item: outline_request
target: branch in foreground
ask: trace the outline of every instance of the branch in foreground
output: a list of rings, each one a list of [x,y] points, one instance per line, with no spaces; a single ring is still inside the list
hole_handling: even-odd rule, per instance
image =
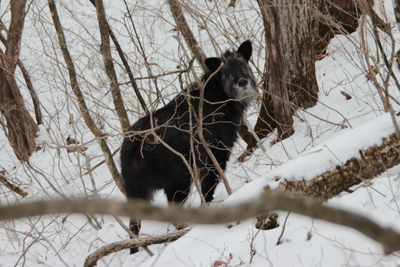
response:
[[[314,199],[301,197],[273,191],[269,191],[257,199],[250,202],[220,209],[184,209],[178,206],[171,205],[169,208],[163,208],[153,207],[149,202],[138,200],[132,200],[127,203],[123,203],[114,201],[78,199],[74,200],[56,200],[22,204],[4,207],[0,207],[0,220],[6,220],[22,218],[32,216],[45,215],[63,213],[96,213],[131,217],[137,219],[143,219],[176,223],[185,223],[218,224],[247,219],[272,211],[278,210],[289,211],[314,218],[323,220],[355,229],[367,236],[382,244],[387,254],[400,250],[400,234],[389,228],[385,228],[380,226],[368,218],[354,213],[322,205],[322,204]]]
[[[150,237],[143,239],[133,239],[117,242],[104,246],[93,253],[86,258],[84,265],[84,267],[92,267],[96,265],[97,261],[101,258],[122,250],[132,248],[142,247],[154,244],[161,244],[167,242],[172,242],[178,239],[184,235],[189,231],[187,230],[181,231],[171,234],[167,234],[159,236]]]

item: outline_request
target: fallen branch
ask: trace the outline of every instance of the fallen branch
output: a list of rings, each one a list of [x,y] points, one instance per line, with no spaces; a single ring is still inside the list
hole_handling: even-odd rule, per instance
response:
[[[113,201],[80,199],[70,200],[59,200],[45,201],[0,207],[0,220],[9,220],[33,216],[63,213],[88,213],[92,214],[96,213],[131,217],[137,219],[143,219],[176,223],[185,223],[218,224],[247,219],[272,211],[277,210],[289,211],[334,223],[340,225],[350,227],[358,231],[382,244],[386,254],[400,250],[400,233],[386,227],[382,227],[366,217],[354,213],[323,205],[318,201],[311,198],[301,197],[291,194],[269,191],[258,198],[250,202],[224,208],[194,209],[185,209],[175,205],[171,205],[167,208],[153,207],[149,202],[138,200],[131,200],[127,203]]]
[[[324,199],[326,200],[347,190],[354,185],[359,184],[360,182],[368,180],[384,172],[388,169],[397,165],[400,164],[400,144],[394,133],[388,139],[384,137],[382,145],[375,146],[363,151],[360,150],[360,157],[348,160],[344,165],[338,166],[334,170],[328,171],[316,177],[310,181],[286,181],[282,183],[286,188],[287,191],[291,191],[302,192],[303,195]]]
[[[189,231],[187,230],[181,231],[171,234],[167,234],[159,236],[154,236],[142,239],[131,239],[123,241],[117,242],[104,246],[93,253],[86,258],[84,265],[84,267],[92,267],[96,265],[97,261],[101,258],[122,250],[132,248],[142,247],[154,244],[160,244],[168,242],[172,242],[178,239],[184,235]]]

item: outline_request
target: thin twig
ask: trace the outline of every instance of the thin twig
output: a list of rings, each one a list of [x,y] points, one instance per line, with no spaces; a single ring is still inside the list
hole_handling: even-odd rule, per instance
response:
[[[285,219],[283,226],[282,231],[277,241],[277,245],[280,245],[281,243],[281,239],[283,236],[286,226],[287,221],[289,216],[291,212],[288,212],[288,213]]]

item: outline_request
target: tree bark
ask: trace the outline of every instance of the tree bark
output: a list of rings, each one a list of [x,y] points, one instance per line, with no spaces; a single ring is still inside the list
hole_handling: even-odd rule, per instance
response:
[[[186,20],[182,10],[180,2],[177,0],[168,0],[169,5],[174,18],[176,23],[177,29],[181,32],[193,56],[195,56],[197,63],[202,67],[203,71],[207,71],[207,66],[206,68],[205,62],[206,56],[200,47],[191,30]]]
[[[26,85],[30,94],[32,98],[33,103],[35,112],[36,120],[37,125],[43,124],[43,117],[41,112],[39,99],[34,88],[28,72],[24,66],[23,62],[20,60],[18,60],[17,64],[22,73],[26,83]],[[0,39],[6,48],[7,46],[7,40],[1,32],[0,33]],[[6,28],[3,22],[0,19],[0,27]]]
[[[282,34],[280,24],[280,17],[274,5],[269,0],[258,0],[264,23],[266,44],[266,54],[268,54],[268,60],[266,60],[266,69],[269,70],[264,77],[265,79],[269,79],[269,86],[268,90],[271,96],[275,115],[276,123],[278,130],[278,139],[282,140],[290,136],[294,132],[293,127],[292,111],[290,106],[287,88],[287,70],[283,48]]]
[[[287,73],[286,77],[290,101],[297,106],[304,108],[311,107],[315,105],[318,99],[318,86],[315,71],[315,57],[316,51],[314,45],[318,35],[318,22],[314,15],[314,10],[320,6],[320,0],[280,0],[275,2],[279,13],[280,21],[280,25],[282,36],[282,49],[286,66]]]
[[[6,49],[5,53],[0,50],[0,109],[5,118],[7,125],[7,136],[17,158],[21,161],[28,161],[30,156],[34,151],[36,147],[35,139],[38,128],[25,106],[24,101],[14,75],[15,70],[18,60],[21,47],[21,41],[25,16],[25,8],[26,0],[16,0],[11,2],[11,19],[10,26],[8,30]]]
[[[345,33],[349,34],[353,32],[358,28],[359,24],[358,20],[361,13],[361,11],[355,1],[343,0],[322,0],[319,10],[323,15],[328,17],[328,19],[321,19],[319,22],[318,33],[318,37],[315,43],[316,54],[325,54],[329,42],[336,34]]]

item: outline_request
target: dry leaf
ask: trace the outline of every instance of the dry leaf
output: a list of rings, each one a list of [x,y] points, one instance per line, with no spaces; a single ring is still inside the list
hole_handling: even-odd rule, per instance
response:
[[[66,139],[67,146],[68,145],[75,144],[79,144],[80,142],[76,140],[69,135],[68,136]]]
[[[228,8],[231,7],[233,7],[234,8],[236,4],[236,1],[238,0],[231,0],[229,4],[228,3]]]
[[[350,100],[352,97],[347,93],[343,91],[340,91],[341,94],[346,97],[346,100]]]
[[[326,57],[326,55],[315,55],[315,59],[318,60],[320,60]]]

